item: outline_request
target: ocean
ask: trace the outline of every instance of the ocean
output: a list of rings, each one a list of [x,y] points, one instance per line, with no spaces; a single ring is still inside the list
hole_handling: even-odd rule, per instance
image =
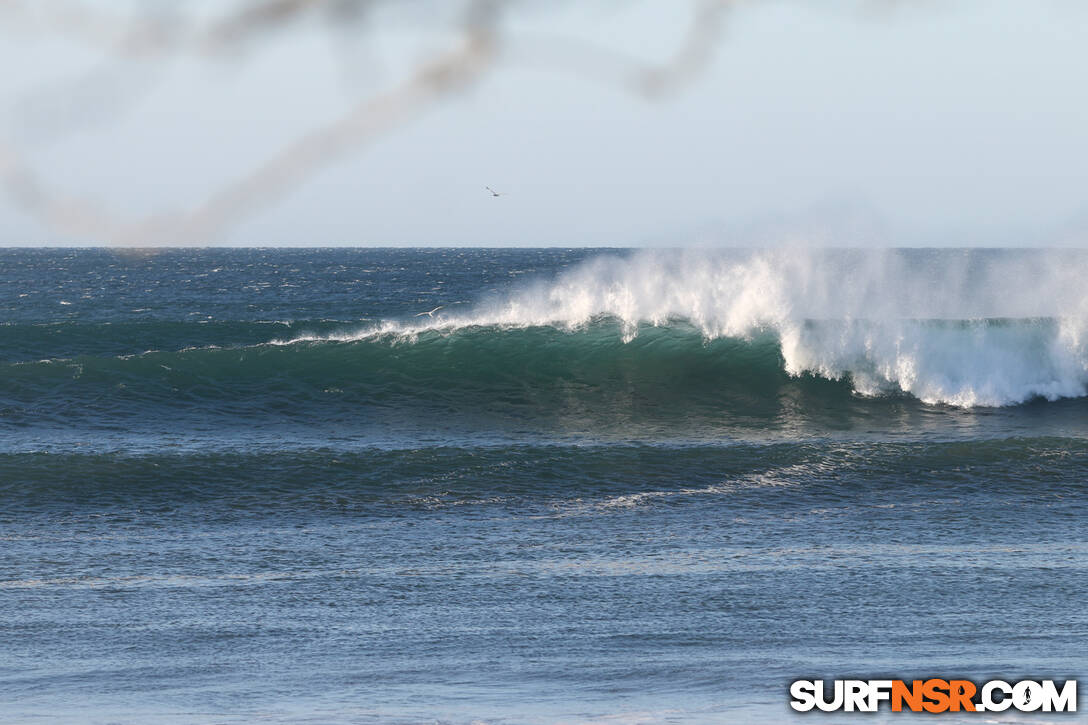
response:
[[[709,723],[904,721],[904,715],[793,715],[787,688],[794,679],[966,677],[974,681],[1088,677],[1088,252],[1073,250],[816,250],[336,249],[4,249],[0,263],[0,723]],[[1049,714],[1043,722],[1070,722],[1080,716]],[[1006,712],[998,722],[1039,721]]]

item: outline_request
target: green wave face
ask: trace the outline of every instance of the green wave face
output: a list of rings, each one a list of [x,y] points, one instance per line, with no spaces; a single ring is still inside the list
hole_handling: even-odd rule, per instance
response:
[[[117,357],[84,356],[4,365],[0,388],[10,405],[43,405],[44,400],[81,401],[98,406],[155,405],[172,408],[203,405],[211,412],[228,406],[254,415],[291,408],[349,404],[369,408],[421,406],[450,414],[524,409],[527,415],[580,411],[605,415],[600,406],[634,415],[651,406],[662,414],[680,415],[687,407],[748,407],[774,398],[784,384],[789,386],[776,337],[765,333],[749,339],[706,340],[690,325],[647,327],[634,339],[626,342],[617,323],[604,321],[584,329],[467,327],[452,331],[423,330],[409,337],[387,333],[349,341],[309,340],[285,343],[151,352]],[[836,391],[848,393],[841,385],[830,385]]]
[[[223,347],[204,347],[117,356],[89,356],[3,364],[0,379],[0,417],[16,427],[47,425],[165,433],[176,427],[191,432],[210,428],[256,434],[282,425],[308,427],[321,435],[410,436],[423,432],[441,441],[469,436],[507,440],[538,435],[711,440],[759,433],[883,429],[927,431],[935,425],[955,428],[977,424],[978,407],[921,399],[919,391],[964,391],[1008,407],[1038,399],[1084,396],[1084,370],[1063,346],[1060,322],[1052,319],[951,321],[849,322],[811,320],[793,329],[757,328],[744,336],[711,338],[684,319],[631,327],[611,317],[574,327],[478,324],[338,330],[335,334]]]

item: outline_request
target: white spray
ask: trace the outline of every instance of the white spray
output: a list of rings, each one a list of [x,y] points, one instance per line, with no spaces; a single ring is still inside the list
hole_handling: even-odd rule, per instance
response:
[[[833,379],[849,376],[857,393],[872,396],[900,389],[928,403],[961,406],[994,406],[1014,404],[1039,396],[1051,399],[1086,395],[1088,382],[1088,253],[1076,250],[835,250],[779,249],[770,251],[653,250],[627,255],[605,255],[576,266],[550,281],[536,283],[462,313],[411,324],[392,323],[339,339],[359,339],[383,334],[412,335],[425,330],[453,331],[468,326],[522,327],[551,326],[574,331],[606,316],[618,320],[628,341],[638,334],[639,325],[663,325],[680,320],[697,327],[708,340],[721,337],[747,338],[761,331],[773,331],[779,338],[787,372],[792,375],[812,374]]]

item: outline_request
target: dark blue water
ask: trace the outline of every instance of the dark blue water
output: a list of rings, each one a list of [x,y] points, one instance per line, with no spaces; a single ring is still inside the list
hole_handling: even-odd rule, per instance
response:
[[[1088,364],[1083,252],[990,251],[642,253],[590,250],[223,250],[0,250],[0,722],[776,722],[790,718],[786,685],[797,678],[965,676],[976,680],[1088,676]]]

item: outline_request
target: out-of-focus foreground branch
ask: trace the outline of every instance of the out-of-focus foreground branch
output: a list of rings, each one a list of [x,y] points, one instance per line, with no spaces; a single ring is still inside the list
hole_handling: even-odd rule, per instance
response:
[[[138,219],[122,218],[86,196],[59,192],[37,173],[24,149],[0,136],[0,175],[10,200],[56,233],[119,245],[152,245],[168,243],[208,243],[232,225],[306,181],[319,168],[385,133],[448,96],[477,82],[505,58],[518,55],[518,48],[531,48],[536,62],[607,82],[648,97],[658,97],[687,83],[707,66],[720,39],[725,14],[740,0],[700,0],[684,7],[690,16],[690,31],[664,64],[652,65],[588,44],[560,40],[523,42],[504,31],[503,16],[526,5],[508,0],[467,0],[455,21],[456,42],[448,49],[424,61],[394,87],[362,98],[336,121],[313,128],[281,149],[271,149],[267,160],[209,194],[204,202],[188,210],[160,211]],[[169,14],[144,10],[125,14],[67,0],[0,0],[0,17],[29,31],[76,41],[123,63],[150,63],[156,58],[183,54],[218,59],[258,45],[264,37],[318,19],[331,25],[356,22],[395,0],[255,0],[200,22],[180,12],[185,3],[175,3]]]

